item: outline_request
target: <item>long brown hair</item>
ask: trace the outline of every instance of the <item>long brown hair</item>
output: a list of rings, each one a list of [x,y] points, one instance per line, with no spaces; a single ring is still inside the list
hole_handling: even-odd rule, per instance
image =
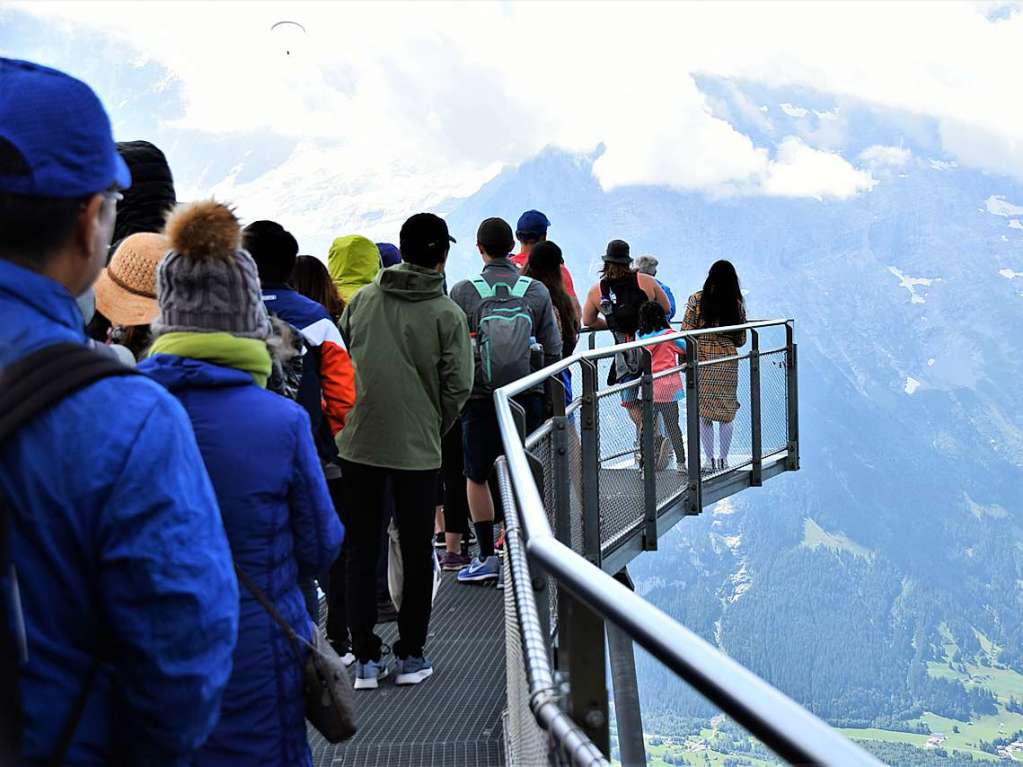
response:
[[[317,258],[307,255],[302,255],[297,258],[289,281],[292,287],[299,293],[324,306],[328,312],[335,320],[339,319],[344,309],[345,305],[336,288],[325,265]]]
[[[578,341],[579,331],[579,321],[573,301],[565,289],[561,269],[563,258],[561,248],[551,241],[544,241],[535,245],[531,250],[523,272],[524,276],[537,280],[547,287],[560,321],[563,348],[562,353],[565,358],[572,354]]]
[[[633,273],[631,265],[612,262],[605,262],[602,268],[601,273],[602,277],[609,280],[615,280],[620,279]]]

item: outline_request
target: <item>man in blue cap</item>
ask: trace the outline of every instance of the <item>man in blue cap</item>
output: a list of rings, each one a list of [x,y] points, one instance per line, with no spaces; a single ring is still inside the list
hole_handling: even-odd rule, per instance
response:
[[[0,59],[0,348],[0,602],[0,731],[0,763],[187,765],[215,725],[230,670],[238,623],[238,592],[217,503],[185,412],[173,397],[155,383],[83,348],[86,338],[75,296],[87,290],[103,267],[114,226],[118,189],[130,185],[130,173],[116,151],[105,109],[89,86],[59,71],[21,61]],[[39,387],[31,386],[41,371],[52,373]],[[62,390],[59,398],[47,394],[47,388]]]
[[[522,214],[518,220],[515,234],[521,248],[521,252],[510,257],[511,261],[521,270],[525,267],[530,253],[534,245],[547,240],[547,230],[551,223],[545,214],[537,210],[528,210]],[[575,303],[578,311],[579,306],[572,278],[566,265],[562,263],[561,270],[564,287]]]

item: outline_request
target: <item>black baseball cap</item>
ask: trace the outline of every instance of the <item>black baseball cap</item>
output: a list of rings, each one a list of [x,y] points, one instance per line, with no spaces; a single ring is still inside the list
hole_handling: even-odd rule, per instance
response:
[[[428,251],[440,252],[447,249],[449,243],[456,242],[455,238],[451,237],[446,222],[442,218],[430,213],[418,213],[408,218],[402,226],[399,235],[399,247],[402,252],[411,251],[419,252]]]

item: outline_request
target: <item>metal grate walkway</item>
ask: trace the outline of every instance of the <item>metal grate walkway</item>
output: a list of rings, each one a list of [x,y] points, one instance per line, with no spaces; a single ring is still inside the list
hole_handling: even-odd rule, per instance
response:
[[[426,653],[434,665],[434,676],[418,686],[397,687],[389,677],[377,690],[356,692],[359,732],[350,742],[336,746],[325,742],[315,730],[308,728],[314,767],[431,767],[499,767],[505,764],[502,717],[506,704],[504,601],[502,593],[491,587],[456,584],[454,573],[445,573],[435,601]],[[396,623],[378,626],[378,631],[387,644],[396,640]]]

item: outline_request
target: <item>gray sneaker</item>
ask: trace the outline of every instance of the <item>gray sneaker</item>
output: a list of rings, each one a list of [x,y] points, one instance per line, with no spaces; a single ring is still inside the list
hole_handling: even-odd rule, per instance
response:
[[[433,670],[432,663],[424,657],[416,657],[412,656],[408,658],[398,658],[396,665],[396,676],[395,683],[398,685],[416,685],[424,681],[433,674]]]
[[[380,680],[386,677],[389,672],[387,665],[382,661],[371,661],[365,663],[359,662],[356,663],[356,676],[353,687],[357,690],[368,689],[376,689]]]

